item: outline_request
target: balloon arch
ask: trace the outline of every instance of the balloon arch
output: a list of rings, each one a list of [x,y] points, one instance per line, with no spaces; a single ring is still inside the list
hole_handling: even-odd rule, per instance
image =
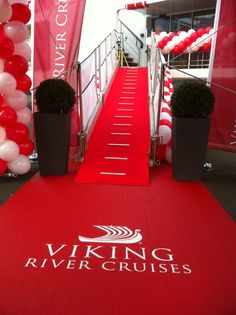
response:
[[[173,32],[168,33],[164,31],[159,33],[155,33],[155,39],[157,46],[163,54],[168,54],[170,53],[174,55],[178,55],[184,53],[205,52],[209,52],[211,48],[212,38],[214,31],[211,26],[206,28],[199,28],[198,30],[190,29],[186,32],[187,31],[178,31],[177,33]],[[152,37],[147,37],[147,45],[151,45],[152,41]]]
[[[0,0],[0,176],[8,169],[15,174],[25,174],[30,170],[31,164],[28,156],[34,151],[34,144],[29,137],[29,131],[28,126],[32,119],[32,115],[31,110],[27,107],[28,101],[27,93],[31,87],[31,79],[27,74],[28,68],[28,64],[31,54],[31,49],[26,41],[29,34],[28,28],[26,25],[29,21],[31,17],[31,12],[27,4],[28,0]]]

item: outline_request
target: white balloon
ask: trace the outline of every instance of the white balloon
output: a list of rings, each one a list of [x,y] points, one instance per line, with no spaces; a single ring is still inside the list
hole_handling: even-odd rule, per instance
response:
[[[166,36],[167,36],[167,32],[163,31],[159,34],[161,39]]]
[[[23,124],[27,125],[31,122],[32,118],[32,114],[31,110],[27,107],[24,108],[16,111],[17,117],[17,122],[23,123]]]
[[[170,52],[170,50],[167,46],[167,45],[161,50],[163,54],[169,54]]]
[[[11,5],[6,1],[0,1],[0,22],[5,22],[9,21],[10,17],[11,18],[13,11]]]
[[[204,34],[199,38],[201,38],[202,44],[202,45],[206,44],[210,39],[210,36],[208,34]],[[208,39],[209,36],[209,40]]]
[[[170,146],[166,146],[165,157],[166,161],[171,164],[172,162],[172,148]]]
[[[190,47],[192,52],[194,52],[198,50],[199,48],[197,44],[195,43],[197,42],[193,42]]]
[[[157,44],[161,39],[160,35],[155,34],[155,39]]]
[[[163,137],[163,144],[167,144],[171,138],[171,130],[168,126],[164,125],[160,125],[159,128],[159,135]]]
[[[170,51],[175,47],[175,43],[174,45],[173,41],[169,41],[166,46],[169,50]]]
[[[5,128],[4,128],[0,126],[0,144],[3,143],[3,142],[6,138],[6,133]]]
[[[215,31],[213,30],[215,29],[211,29],[208,34],[211,35],[213,35]]]
[[[171,115],[166,112],[161,112],[160,117],[160,119],[164,119],[169,121],[172,122],[172,118]]]
[[[169,102],[171,98],[170,95],[164,95],[164,100],[167,102]]]
[[[0,94],[9,95],[13,94],[15,91],[17,83],[15,78],[14,77],[14,76],[7,72],[1,72],[0,75]]]
[[[162,101],[161,105],[161,109],[164,108],[170,109],[170,106],[164,101]]]
[[[4,31],[6,35],[7,36],[15,43],[19,43],[23,42],[27,39],[29,35],[29,31],[26,25],[23,23],[19,21],[12,21],[4,25]]]
[[[5,105],[6,105],[12,108],[17,111],[26,107],[28,102],[28,100],[27,96],[23,91],[19,90],[15,90],[15,92],[14,93],[10,95],[5,97]]]
[[[2,59],[0,59],[0,73],[4,71],[4,60]]]
[[[193,29],[189,29],[187,32],[189,36],[193,33],[197,32]]]
[[[196,43],[198,48],[202,46],[203,44],[204,46],[204,43],[202,37],[203,36],[199,37],[196,39]]]
[[[23,57],[27,60],[30,60],[31,58],[31,48],[28,43],[24,42],[17,44],[14,45],[14,55],[19,55]]]
[[[169,87],[164,86],[164,92],[169,92]]]
[[[30,160],[27,156],[23,155],[20,154],[14,161],[8,163],[8,168],[14,173],[20,175],[27,173],[30,170],[31,166]]]
[[[184,31],[182,31],[181,33],[180,31],[179,37],[182,41],[183,40],[187,37],[188,37],[188,33]]]
[[[174,36],[172,39],[172,41],[174,45],[178,45],[180,43],[181,39],[180,40],[179,36]]]
[[[19,153],[19,146],[14,141],[10,140],[4,140],[0,145],[0,157],[2,160],[10,162],[15,160],[18,157]]]

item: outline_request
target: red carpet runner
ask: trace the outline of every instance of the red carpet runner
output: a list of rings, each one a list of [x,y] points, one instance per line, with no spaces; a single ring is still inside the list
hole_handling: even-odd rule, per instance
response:
[[[79,170],[77,178],[77,182],[83,182],[134,185],[147,185],[149,177],[148,155],[150,134],[149,129],[148,94],[148,76],[146,68],[120,68],[117,73],[106,99],[105,104],[91,137],[85,157],[84,161]]]
[[[6,315],[236,315],[235,285],[236,281],[236,229],[234,223],[201,183],[178,183],[171,178],[171,167],[163,165],[150,171],[150,186],[127,186],[88,184],[76,184],[73,176],[42,178],[37,175],[10,199],[0,210],[0,315]]]

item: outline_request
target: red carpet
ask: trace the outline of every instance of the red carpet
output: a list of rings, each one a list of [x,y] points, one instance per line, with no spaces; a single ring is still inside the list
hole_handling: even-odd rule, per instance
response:
[[[154,315],[236,315],[235,285],[236,281],[236,236],[235,225],[224,211],[202,184],[173,182],[169,165],[163,165],[150,171],[150,185],[146,187],[86,184],[76,184],[73,175],[57,178],[41,178],[37,175],[12,197],[0,210],[0,315]],[[98,243],[93,238],[102,237]]]
[[[146,68],[120,68],[117,73],[106,99],[105,104],[91,137],[85,157],[84,161],[81,166],[78,173],[77,180],[79,182],[134,185],[147,185],[149,182],[149,172],[148,155],[150,134],[149,127],[148,96],[148,76]]]

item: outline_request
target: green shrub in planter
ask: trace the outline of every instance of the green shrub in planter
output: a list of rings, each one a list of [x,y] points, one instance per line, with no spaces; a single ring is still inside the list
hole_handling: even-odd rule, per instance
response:
[[[44,113],[69,113],[73,107],[75,103],[75,92],[73,88],[65,81],[61,79],[54,78],[48,79],[41,82],[39,86],[36,89],[35,98],[37,106],[39,112]]]
[[[171,111],[174,117],[208,117],[212,113],[214,106],[214,96],[212,92],[209,87],[202,83],[194,82],[186,82],[181,85],[173,94],[171,100]]]
[[[210,122],[209,116],[212,112],[214,108],[214,96],[209,87],[201,83],[191,82],[186,82],[176,89],[171,98],[171,102],[170,106],[173,117],[172,118],[172,171],[174,179],[181,181],[201,181],[203,174],[203,164],[204,166],[207,151]]]
[[[70,142],[71,118],[71,112],[76,101],[74,89],[65,81],[61,79],[54,78],[43,81],[36,89],[35,99],[38,110],[39,111],[34,113],[34,121],[36,145],[38,155],[39,169],[40,174],[46,176],[54,176],[63,175],[67,172],[68,166]]]

